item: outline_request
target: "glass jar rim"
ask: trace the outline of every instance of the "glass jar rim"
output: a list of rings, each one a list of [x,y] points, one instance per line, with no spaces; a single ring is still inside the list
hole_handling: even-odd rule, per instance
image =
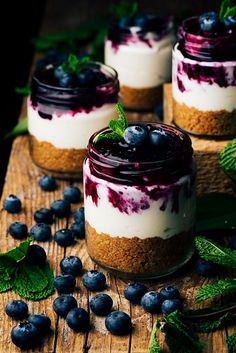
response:
[[[112,77],[113,81],[109,81],[109,82],[97,85],[93,87],[62,87],[48,84],[41,81],[37,76],[38,73],[42,72],[43,69],[49,69],[54,67],[53,63],[48,65],[47,66],[40,70],[36,70],[32,77],[32,81],[33,81],[42,88],[44,88],[48,90],[55,91],[70,93],[80,92],[84,92],[88,91],[92,88],[100,89],[108,87],[112,84],[118,82],[118,74],[116,70],[112,67],[110,66],[97,61],[90,61],[84,65],[85,68],[91,66],[101,67],[102,68],[108,72],[109,72],[110,76],[108,77]]]

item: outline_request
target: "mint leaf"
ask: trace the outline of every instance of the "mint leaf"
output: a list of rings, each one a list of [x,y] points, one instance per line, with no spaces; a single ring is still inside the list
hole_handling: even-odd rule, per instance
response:
[[[236,268],[236,250],[234,250],[221,246],[214,242],[205,238],[201,237],[196,237],[195,240],[195,245],[200,257],[207,261],[210,261],[220,265],[232,268]]]
[[[156,320],[153,326],[153,327],[149,343],[148,349],[148,353],[161,353],[160,348],[158,340],[156,334],[157,329],[160,327],[160,324],[158,320]]]
[[[39,292],[43,290],[47,287],[48,283],[47,277],[45,275],[42,269],[38,266],[31,263],[28,263],[27,260],[23,260],[18,266],[14,281],[13,287],[14,291],[18,293],[26,291],[33,292]]]
[[[217,282],[212,283],[205,286],[199,289],[195,295],[195,299],[197,303],[210,298],[224,294],[232,291],[236,291],[236,279],[223,279],[225,280],[220,280]]]
[[[28,249],[30,244],[32,240],[31,238],[30,238],[25,241],[20,243],[20,245],[12,249],[5,253],[5,255],[6,255],[14,260],[18,262],[24,259],[24,258],[27,254]]]
[[[119,19],[120,18],[127,16],[133,16],[137,13],[138,9],[138,3],[136,2],[131,2],[131,3],[127,1],[122,1],[118,4],[113,4],[111,7],[111,11],[113,15]]]
[[[235,183],[236,181],[236,138],[226,145],[226,146],[221,152],[219,155],[219,164],[220,166],[228,177],[232,179]],[[235,8],[235,15],[236,13],[236,5]]]
[[[170,349],[171,353],[201,353],[203,348],[203,344],[199,340],[196,334],[192,329],[190,325],[186,324],[183,319],[182,313],[175,311],[165,317],[165,322],[162,328],[161,327],[161,331],[165,336],[165,341]]]
[[[228,349],[228,353],[236,353],[236,333],[234,333],[230,335],[226,338],[227,347]]]
[[[233,16],[236,14],[236,6],[232,6],[234,7],[228,8],[227,9],[225,13],[224,17]]]
[[[194,323],[191,322],[191,326],[195,331],[200,332],[213,332],[223,327],[228,324],[232,324],[236,322],[236,314],[234,314],[230,312],[226,312],[226,313],[221,315],[220,317],[211,319],[204,318],[204,319]]]
[[[227,10],[231,5],[231,0],[223,0],[221,4],[221,5],[219,13],[219,19],[222,20],[225,16],[225,12],[226,14]]]
[[[5,279],[5,275],[2,276],[2,273],[0,273],[0,293],[5,292],[11,289],[12,288],[12,284],[13,284],[11,279]]]
[[[97,136],[95,142],[97,142],[105,138],[108,139],[114,139],[112,140],[120,139],[120,136],[114,132],[110,133],[103,133]]]
[[[118,120],[123,129],[123,132],[128,126],[128,125],[126,117],[122,104],[119,101],[116,105],[116,110],[118,114]]]
[[[31,88],[27,86],[25,87],[16,87],[15,90],[16,93],[19,94],[26,96],[30,95],[31,93]]]
[[[20,135],[25,134],[28,132],[28,120],[26,116],[25,118],[21,119],[17,125],[9,132],[4,136],[4,140],[9,138],[12,137]]]
[[[10,280],[12,275],[13,274],[15,270],[17,265],[16,261],[9,256],[5,254],[0,254],[0,275],[2,279],[6,280]]]
[[[87,62],[91,61],[91,60],[88,56],[80,58],[79,58],[75,55],[74,54],[70,54],[68,57],[67,62],[66,62],[61,65],[64,71],[66,72],[73,73],[77,74],[81,69]]]

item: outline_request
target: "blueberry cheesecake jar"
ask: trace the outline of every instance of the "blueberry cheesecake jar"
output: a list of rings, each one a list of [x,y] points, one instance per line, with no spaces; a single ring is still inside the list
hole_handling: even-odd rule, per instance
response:
[[[173,99],[173,115],[175,124],[191,134],[199,135],[205,137],[228,138],[236,136],[236,20],[228,16],[220,21],[217,13],[211,12],[200,16],[186,19],[180,27],[178,35],[178,41],[173,50],[173,73],[172,77]]]
[[[121,277],[135,279],[155,278],[167,275],[175,271],[189,260],[193,253],[193,230],[195,218],[195,169],[190,138],[179,130],[173,127],[159,123],[153,123],[147,124],[141,123],[137,125],[129,125],[126,139],[115,140],[107,138],[97,139],[102,134],[106,134],[109,130],[105,129],[92,136],[89,142],[88,151],[88,156],[84,164],[84,192],[87,250],[92,259],[100,265]],[[135,129],[144,134],[143,144],[134,145],[137,141],[131,134]]]
[[[62,66],[49,65],[35,72],[32,79],[31,88],[32,93],[28,100],[28,126],[30,137],[30,144],[31,154],[34,162],[44,171],[57,177],[78,178],[82,176],[82,167],[89,138],[94,132],[106,126],[111,118],[115,116],[115,105],[118,99],[119,83],[115,70],[107,66],[97,62],[87,62],[77,73],[73,72],[65,72]]]
[[[171,58],[172,46],[174,41],[173,22],[172,17],[163,18],[153,15],[138,15],[130,17],[124,17],[112,23],[109,29],[107,37],[105,41],[105,63],[115,68],[118,73],[121,86],[120,97],[125,108],[137,110],[152,110],[162,99],[162,84],[171,80]]]

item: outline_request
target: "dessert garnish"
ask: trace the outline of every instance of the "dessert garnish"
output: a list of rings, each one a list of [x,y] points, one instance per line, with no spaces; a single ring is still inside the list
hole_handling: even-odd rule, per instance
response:
[[[12,289],[16,293],[25,298],[32,300],[39,300],[45,298],[51,294],[54,288],[53,283],[53,274],[48,263],[46,262],[41,266],[31,262],[27,255],[29,250],[32,239],[28,239],[20,244],[18,247],[12,249],[7,252],[0,255],[0,292],[4,292]]]
[[[236,139],[233,140],[228,144],[227,145],[221,152],[219,156],[219,163],[221,167],[224,171],[227,176],[229,176],[236,184]]]
[[[203,14],[199,17],[199,21],[200,29],[203,35],[216,35],[221,31],[225,29],[230,30],[236,27],[236,6],[233,6],[231,0],[223,0],[221,4],[220,10],[219,13],[213,12],[208,12]]]
[[[133,16],[137,13],[138,9],[138,3],[136,2],[121,1],[120,3],[116,4],[112,4],[111,9],[111,10],[115,17],[119,18],[123,18],[127,16]]]

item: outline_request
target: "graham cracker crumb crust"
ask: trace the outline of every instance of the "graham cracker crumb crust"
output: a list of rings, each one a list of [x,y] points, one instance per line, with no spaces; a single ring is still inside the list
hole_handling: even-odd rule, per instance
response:
[[[125,108],[131,109],[144,110],[149,110],[153,109],[156,105],[162,101],[163,94],[162,90],[162,86],[158,86],[149,88],[141,88],[139,89],[130,87],[123,85],[121,85],[120,90],[120,95],[122,103],[123,104]]]

